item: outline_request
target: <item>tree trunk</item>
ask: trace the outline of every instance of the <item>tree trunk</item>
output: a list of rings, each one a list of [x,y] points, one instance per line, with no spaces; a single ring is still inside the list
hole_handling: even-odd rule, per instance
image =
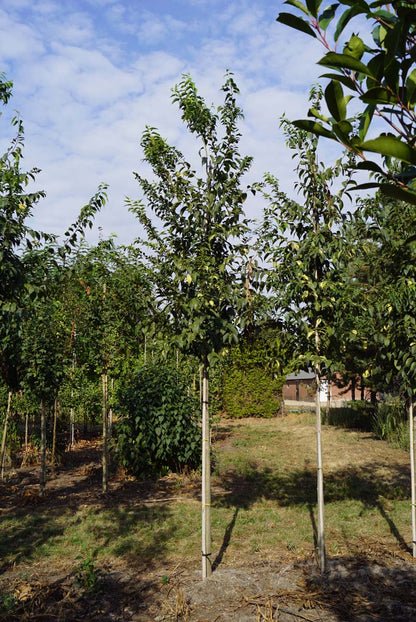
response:
[[[72,449],[75,445],[75,411],[72,405],[74,391],[73,388],[73,380],[75,368],[75,350],[73,353],[72,362],[71,377],[70,375],[71,381],[71,397],[70,420],[70,446]]]
[[[205,579],[212,574],[211,545],[211,493],[210,436],[209,407],[209,387],[208,364],[206,359],[202,368],[202,469],[202,578]]]
[[[326,562],[324,524],[324,499],[323,478],[323,474],[321,421],[320,390],[320,371],[319,366],[315,366],[316,390],[316,428],[317,450],[317,492],[318,514],[317,543],[320,567],[322,573],[325,572]]]
[[[1,478],[3,481],[4,475],[4,467],[6,448],[6,442],[8,426],[9,416],[10,418],[11,404],[12,393],[13,392],[9,391],[8,396],[8,400],[3,432],[0,461],[1,467]]]
[[[55,397],[54,404],[53,429],[52,447],[51,456],[51,462],[53,473],[55,473],[56,469],[56,439],[57,425],[58,405],[58,401]]]
[[[411,398],[409,405],[409,426],[410,448],[410,459],[411,481],[411,509],[412,531],[412,553],[413,557],[416,557],[416,493],[415,470],[415,454],[414,431],[414,404]]]
[[[73,407],[71,407],[70,410],[70,446],[72,449],[75,445],[75,412]],[[71,398],[72,396],[72,391],[71,393]]]
[[[113,418],[113,410],[111,406],[108,411],[108,440],[111,440],[112,436]],[[114,378],[111,378],[110,385],[110,391],[111,391],[110,395],[111,401],[113,396],[114,390]]]
[[[40,468],[40,490],[39,495],[42,496],[45,494],[46,488],[46,410],[45,405],[43,399],[41,402],[41,445]]]
[[[108,435],[107,402],[107,394],[108,396],[107,387],[107,374],[105,371],[102,375],[102,390],[103,394],[102,409],[102,421],[103,423],[102,440],[103,445],[102,450],[102,488],[104,493],[107,492],[108,486]]]
[[[25,447],[23,459],[21,464],[21,468],[25,465],[28,457],[28,451],[29,431],[29,414],[25,412],[25,439],[24,444],[25,442]]]
[[[327,384],[327,411],[326,415],[327,419],[327,424],[329,421],[330,414],[331,400],[331,382],[329,378],[328,377]]]

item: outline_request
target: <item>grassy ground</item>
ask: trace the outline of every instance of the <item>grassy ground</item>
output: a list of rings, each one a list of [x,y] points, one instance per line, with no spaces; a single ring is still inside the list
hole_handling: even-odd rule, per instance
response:
[[[17,598],[5,586],[70,576],[87,591],[96,576],[120,572],[148,573],[162,585],[178,567],[198,569],[200,564],[200,488],[198,475],[168,476],[156,482],[129,482],[120,474],[112,478],[108,495],[100,494],[99,446],[85,446],[67,457],[57,478],[48,482],[48,495],[39,500],[35,483],[36,471],[28,470],[15,476],[2,489],[0,554],[3,609],[7,598]],[[214,462],[212,524],[214,567],[223,569],[254,566],[278,561],[297,562],[315,559],[316,506],[314,417],[310,414],[290,414],[279,419],[222,420],[215,423],[213,431]],[[409,547],[411,540],[409,468],[407,454],[373,438],[370,434],[323,426],[326,541],[329,558],[364,556],[383,560],[394,557],[410,561]]]

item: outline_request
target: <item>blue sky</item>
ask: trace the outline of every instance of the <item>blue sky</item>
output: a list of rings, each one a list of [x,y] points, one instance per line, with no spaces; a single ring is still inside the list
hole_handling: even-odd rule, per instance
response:
[[[241,91],[240,104],[245,114],[241,127],[242,134],[241,151],[255,158],[247,183],[259,178],[268,170],[280,179],[282,190],[292,193],[294,164],[279,128],[279,118],[284,112],[291,119],[307,116],[308,92],[320,72],[315,63],[325,51],[312,39],[275,22],[283,3],[263,0],[137,0],[3,0],[0,4],[0,67],[14,83],[14,97],[0,119],[0,149],[4,151],[13,132],[7,122],[17,108],[23,119],[26,136],[25,167],[37,166],[41,169],[36,186],[47,191],[47,197],[36,207],[34,223],[39,229],[60,234],[71,223],[102,180],[109,184],[109,203],[98,217],[90,241],[97,240],[97,227],[102,226],[105,237],[114,232],[122,243],[130,243],[139,232],[137,223],[124,206],[124,196],[139,197],[139,188],[131,172],[145,172],[140,149],[140,137],[145,125],[154,126],[193,161],[196,147],[182,126],[177,108],[170,100],[170,91],[184,73],[190,73],[200,92],[209,103],[221,104],[220,89],[225,71],[231,70]],[[250,216],[260,216],[260,204],[253,202],[248,205]]]

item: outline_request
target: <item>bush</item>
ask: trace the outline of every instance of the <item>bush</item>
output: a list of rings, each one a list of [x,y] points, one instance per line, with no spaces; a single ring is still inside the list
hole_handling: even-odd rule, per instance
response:
[[[181,471],[186,467],[193,469],[200,466],[201,458],[201,436],[199,420],[199,400],[189,394],[189,387],[182,376],[177,370],[167,366],[153,365],[142,368],[131,378],[127,387],[120,389],[117,400],[124,414],[115,424],[117,441],[115,449],[121,463],[128,472],[136,476],[157,476],[172,471],[176,472]]]
[[[365,401],[355,400],[348,402],[345,407],[330,408],[329,413],[325,413],[324,418],[324,422],[330,425],[370,432],[373,430],[373,419],[375,411],[374,405]]]
[[[271,417],[275,416],[279,413],[281,406],[281,395],[282,383],[281,379],[275,380],[264,369],[257,367],[242,369],[235,367],[229,370],[224,379],[223,386],[223,403],[224,409],[229,416],[239,418],[251,416],[266,417]]]
[[[406,407],[403,399],[399,397],[387,396],[383,401],[379,403],[373,418],[373,431],[376,437],[382,440],[385,440],[398,447],[405,449],[409,449],[409,436]]]
[[[285,337],[277,327],[263,325],[258,327],[251,336],[243,339],[239,345],[232,348],[223,367],[222,406],[227,415],[237,418],[252,416],[265,417],[277,416],[281,408],[282,396],[282,390],[285,378],[283,371],[284,363],[286,359]]]

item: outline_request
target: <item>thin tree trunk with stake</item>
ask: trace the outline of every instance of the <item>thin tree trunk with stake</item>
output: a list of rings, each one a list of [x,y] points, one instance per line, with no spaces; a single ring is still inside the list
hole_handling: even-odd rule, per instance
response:
[[[42,399],[41,404],[41,439],[40,474],[40,490],[39,495],[42,496],[45,494],[46,488],[46,410],[44,401]]]
[[[55,398],[54,403],[53,429],[52,443],[51,460],[52,469],[55,474],[56,466],[56,441],[57,427],[58,405],[58,400],[59,399]]]
[[[322,573],[325,572],[326,562],[324,524],[324,499],[323,476],[322,443],[322,430],[321,415],[320,392],[320,369],[318,365],[315,368],[316,390],[316,430],[317,452],[317,492],[318,514],[317,539],[317,544],[320,568]]]
[[[414,431],[414,404],[412,399],[410,399],[409,406],[409,426],[410,448],[410,459],[411,481],[411,509],[412,531],[412,553],[413,557],[416,557],[416,492],[415,469],[415,454]]]
[[[102,487],[104,494],[108,489],[108,425],[107,402],[108,394],[107,385],[108,381],[106,371],[102,375],[102,390],[103,394],[102,398],[102,418],[103,420],[102,437],[103,446],[102,451]]]
[[[212,574],[211,545],[211,489],[210,440],[209,403],[208,404],[209,388],[208,363],[205,359],[202,369],[202,578],[205,579]]]
[[[3,432],[0,461],[1,467],[1,478],[3,481],[4,475],[4,468],[6,448],[6,442],[8,427],[8,423],[10,415],[11,409],[11,403],[12,393],[13,392],[9,391],[8,396],[8,400]]]

